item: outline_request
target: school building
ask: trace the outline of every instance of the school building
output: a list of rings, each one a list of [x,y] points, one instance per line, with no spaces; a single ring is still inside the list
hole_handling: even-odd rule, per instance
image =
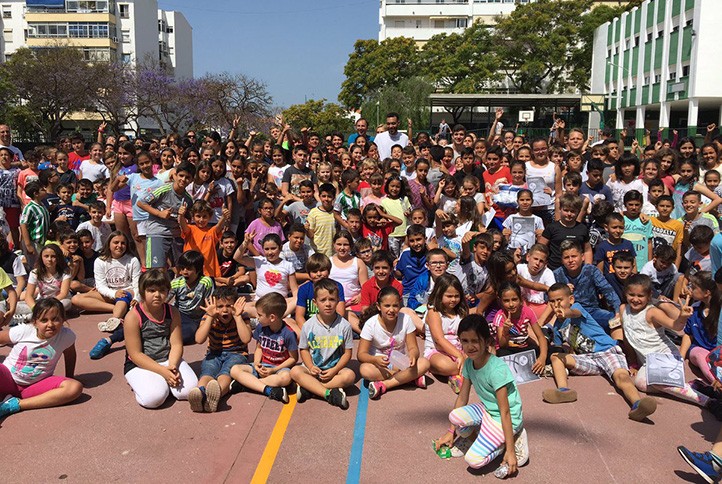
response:
[[[590,92],[600,105],[590,117],[590,128],[598,127],[600,116],[599,111],[605,111],[616,119],[616,129],[625,127],[640,140],[646,128],[655,133],[659,129],[664,129],[664,136],[668,137],[670,129],[677,129],[681,136],[703,135],[708,124],[715,123],[719,126],[722,120],[722,66],[718,61],[722,38],[720,23],[722,16],[722,0],[649,0],[596,29],[594,39]]]

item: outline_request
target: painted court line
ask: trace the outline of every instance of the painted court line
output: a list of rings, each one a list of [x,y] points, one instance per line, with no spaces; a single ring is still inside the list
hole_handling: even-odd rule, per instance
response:
[[[256,469],[251,480],[251,484],[259,484],[267,482],[268,479],[290,421],[297,402],[295,393],[289,396],[289,403],[284,406],[279,416]]]
[[[354,428],[353,441],[350,453],[350,457],[346,481],[347,484],[358,484],[360,481],[360,477],[366,426],[368,405],[369,403],[369,394],[367,386],[362,382],[360,389],[360,393],[358,401],[358,405]]]

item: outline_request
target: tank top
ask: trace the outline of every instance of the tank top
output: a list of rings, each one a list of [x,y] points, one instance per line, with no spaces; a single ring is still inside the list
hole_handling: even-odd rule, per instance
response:
[[[459,315],[451,316],[447,316],[440,313],[441,318],[442,330],[446,339],[459,350],[461,351],[461,346],[458,337],[458,329],[461,319]],[[425,351],[435,350],[436,348],[429,326],[425,319]]]
[[[651,305],[636,314],[632,314],[630,308],[627,306],[622,316],[622,320],[625,336],[634,350],[640,363],[645,365],[646,361],[646,355],[653,353],[668,354],[679,355],[679,350],[664,333],[664,328],[651,326],[646,319],[646,314]]]
[[[351,264],[345,268],[341,268],[334,264],[332,258],[332,267],[329,276],[332,279],[338,282],[344,289],[345,298],[347,301],[360,294],[361,290],[359,279],[357,258],[354,257]]]
[[[143,311],[141,303],[135,306],[135,310],[140,318],[141,350],[144,354],[159,363],[167,361],[170,351],[170,339],[172,316],[171,306],[167,302],[164,306],[164,316],[162,321],[154,321]],[[124,374],[137,366],[130,359],[126,350],[126,362],[124,368]]]
[[[122,202],[131,200],[130,189],[130,185],[126,185],[126,186],[117,191],[113,195],[113,199]],[[123,175],[128,176],[131,174],[139,172],[137,166],[135,163],[129,166],[122,166],[118,171],[118,175]]]
[[[545,208],[552,210],[554,209],[554,195],[556,169],[556,165],[550,161],[545,167],[541,168],[533,167],[530,161],[526,163],[526,174],[527,180],[531,177],[543,178],[545,183],[552,191],[551,197],[552,203]]]

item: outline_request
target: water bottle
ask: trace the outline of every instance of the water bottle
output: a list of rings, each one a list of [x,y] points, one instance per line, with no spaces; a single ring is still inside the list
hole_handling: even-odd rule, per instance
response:
[[[401,371],[407,369],[410,365],[410,361],[407,355],[397,350],[392,350],[388,356],[389,362],[389,368]]]
[[[500,479],[504,479],[508,475],[509,469],[507,464],[506,463],[502,463],[494,472],[494,476]]]

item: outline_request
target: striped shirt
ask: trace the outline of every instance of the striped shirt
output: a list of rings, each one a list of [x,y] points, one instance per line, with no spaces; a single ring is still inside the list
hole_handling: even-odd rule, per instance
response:
[[[43,206],[32,200],[23,208],[20,219],[20,224],[26,225],[30,236],[31,241],[36,242],[40,244],[44,244],[50,220],[50,216],[48,210]]]
[[[188,286],[185,278],[181,276],[176,278],[171,281],[171,287],[170,296],[175,299],[175,306],[181,314],[189,317],[195,321],[200,321],[204,314],[200,306],[205,304],[205,300],[212,295],[214,287],[212,279],[207,276],[202,276],[192,289]]]
[[[208,336],[208,349],[211,351],[226,351],[244,353],[248,353],[248,346],[242,342],[238,333],[235,318],[231,317],[227,323],[222,322],[217,316],[212,323]]]

